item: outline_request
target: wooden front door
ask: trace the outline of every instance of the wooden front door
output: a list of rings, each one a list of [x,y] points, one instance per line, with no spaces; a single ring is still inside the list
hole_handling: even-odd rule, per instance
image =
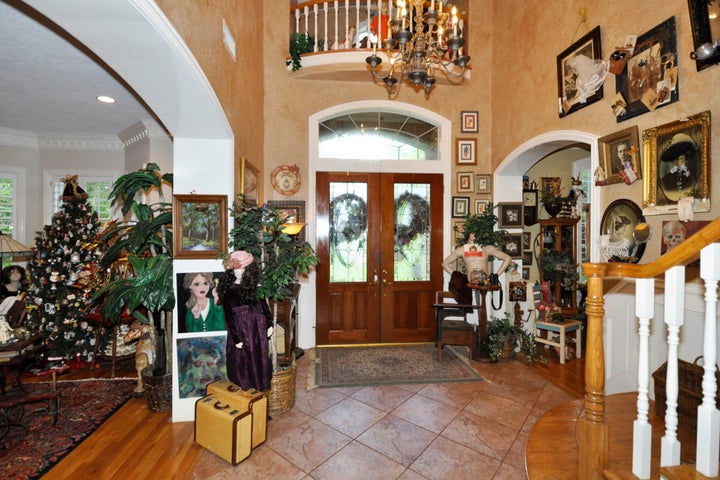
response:
[[[433,341],[435,337],[434,312],[431,306],[434,301],[435,291],[442,289],[442,176],[435,174],[363,173],[339,173],[317,172],[317,253],[320,259],[317,271],[316,341],[318,345],[411,342]]]

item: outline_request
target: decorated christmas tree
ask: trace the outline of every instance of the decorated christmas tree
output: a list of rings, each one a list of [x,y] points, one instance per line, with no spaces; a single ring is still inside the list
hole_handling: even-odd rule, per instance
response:
[[[51,224],[44,226],[43,232],[38,232],[35,240],[37,251],[35,257],[29,262],[28,269],[31,279],[27,302],[28,307],[27,320],[30,327],[48,333],[48,356],[75,359],[79,356],[85,361],[92,352],[95,339],[95,326],[84,321],[86,307],[94,290],[94,279],[98,256],[91,245],[95,238],[99,227],[98,215],[87,202],[87,193],[77,185],[77,175],[69,175],[62,179],[65,184],[62,207],[54,214]]]

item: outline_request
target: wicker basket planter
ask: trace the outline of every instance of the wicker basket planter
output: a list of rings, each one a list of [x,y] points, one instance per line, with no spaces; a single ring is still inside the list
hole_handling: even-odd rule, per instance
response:
[[[689,427],[691,431],[696,431],[697,425],[697,409],[702,401],[702,378],[704,374],[704,368],[697,363],[703,357],[697,357],[692,364],[679,358],[678,363],[678,419],[679,425]],[[664,362],[653,374],[655,398],[655,412],[659,417],[664,417],[667,406],[666,386],[667,362]],[[720,409],[720,391],[716,395],[716,406]],[[716,370],[716,379],[720,384],[720,373]]]
[[[152,370],[152,366],[143,369],[141,373],[145,393],[150,411],[155,412],[159,412],[171,410],[172,406],[172,375],[169,373],[163,376],[154,376]]]
[[[271,390],[267,393],[268,399],[268,415],[273,416],[286,412],[294,406],[295,398],[296,364],[288,365],[279,363],[277,371],[273,372],[271,380]]]

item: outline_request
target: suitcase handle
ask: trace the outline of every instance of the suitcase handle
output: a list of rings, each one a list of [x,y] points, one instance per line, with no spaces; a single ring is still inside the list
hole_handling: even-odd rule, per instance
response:
[[[227,387],[227,389],[228,391],[234,393],[242,390],[241,389],[241,388],[236,385],[232,384]]]
[[[220,401],[218,401],[214,404],[214,408],[218,410],[225,410],[229,408],[230,408],[229,404],[222,405]]]

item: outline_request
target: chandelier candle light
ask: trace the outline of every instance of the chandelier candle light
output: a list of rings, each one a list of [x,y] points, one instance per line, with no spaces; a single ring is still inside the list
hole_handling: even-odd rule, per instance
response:
[[[451,12],[443,12],[443,1],[438,2],[437,11],[434,0],[430,2],[429,10],[424,9],[425,0],[408,0],[408,7],[405,0],[398,0],[395,9],[397,18],[388,20],[389,31],[393,35],[382,42],[390,62],[390,72],[383,76],[377,71],[383,60],[377,56],[377,41],[373,43],[373,54],[365,59],[370,67],[373,77],[380,80],[385,84],[389,96],[397,95],[400,87],[400,80],[404,78],[418,90],[422,87],[427,97],[436,80],[434,74],[436,69],[440,69],[450,79],[462,78],[470,59],[462,50],[465,41],[462,37],[464,22],[457,17],[457,11],[454,6]]]

